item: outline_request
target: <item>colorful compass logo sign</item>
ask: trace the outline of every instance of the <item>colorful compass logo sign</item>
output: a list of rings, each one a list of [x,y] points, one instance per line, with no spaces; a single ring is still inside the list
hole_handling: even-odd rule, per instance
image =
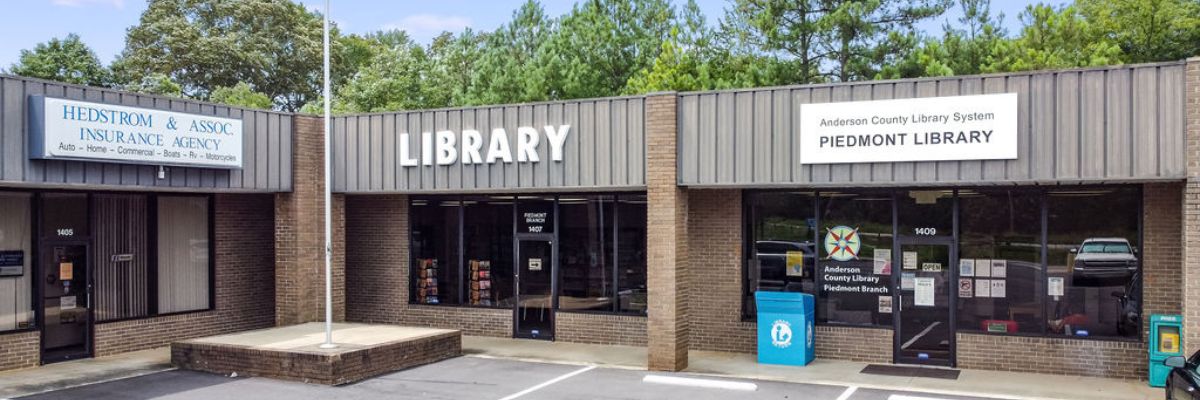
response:
[[[827,229],[824,246],[829,258],[838,261],[847,261],[857,259],[861,244],[861,239],[858,234],[857,229],[844,226],[836,226]]]

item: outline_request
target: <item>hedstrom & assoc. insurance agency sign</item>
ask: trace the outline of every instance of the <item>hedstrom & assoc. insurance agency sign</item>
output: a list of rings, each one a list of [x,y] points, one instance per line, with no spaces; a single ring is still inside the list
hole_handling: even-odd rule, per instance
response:
[[[1018,155],[1017,120],[1018,98],[1016,93],[904,99],[832,103],[802,104],[800,110],[801,164],[831,164],[842,163],[1016,159]]]
[[[243,164],[243,127],[242,120],[193,114],[63,99],[37,95],[29,97],[30,130],[30,157],[36,159],[56,159],[217,168],[241,168]]]

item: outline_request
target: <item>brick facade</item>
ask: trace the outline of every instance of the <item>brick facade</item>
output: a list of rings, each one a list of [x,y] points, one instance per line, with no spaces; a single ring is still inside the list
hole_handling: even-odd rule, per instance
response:
[[[14,369],[27,368],[37,366],[40,362],[40,332],[36,331],[27,331],[0,335],[0,371]]]
[[[640,316],[569,312],[556,312],[555,317],[555,324],[556,340],[571,342],[611,345],[635,346],[644,347],[647,343],[647,318]]]
[[[688,300],[687,296],[689,251],[687,237],[688,192],[677,184],[677,95],[673,93],[649,95],[645,101],[647,208],[648,227],[647,244],[648,332],[648,367],[652,370],[678,371],[686,368],[689,346]]]
[[[1189,354],[1200,349],[1200,267],[1200,228],[1200,57],[1187,59],[1185,75],[1185,119],[1187,179],[1183,192],[1183,208],[1182,229],[1184,245],[1183,264],[1182,277],[1184,291],[1182,312],[1185,322],[1184,353]]]
[[[102,356],[163,346],[177,340],[274,326],[274,236],[273,199],[271,195],[222,194],[215,196],[215,268],[216,302],[214,310],[208,311],[97,324],[95,328],[95,356]]]
[[[324,198],[323,119],[309,116],[297,115],[293,117],[293,192],[276,194],[275,211],[276,263],[276,324],[285,325],[324,320]],[[334,312],[336,321],[344,320],[345,312],[344,303],[338,300],[345,298],[344,271],[335,271],[333,284]]]
[[[1065,338],[1006,336],[958,333],[958,366],[963,368],[1043,373],[1138,379],[1146,379],[1147,359],[1146,347],[1140,342],[1071,339]]]

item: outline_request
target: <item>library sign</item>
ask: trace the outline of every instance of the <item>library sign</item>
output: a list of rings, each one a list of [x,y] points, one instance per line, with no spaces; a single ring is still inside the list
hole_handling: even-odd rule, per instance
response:
[[[1016,159],[1018,155],[1017,121],[1018,97],[1016,93],[849,102],[802,104],[800,110],[801,164],[834,164],[841,163]]]
[[[55,159],[218,168],[241,168],[243,164],[243,126],[241,120],[194,114],[63,99],[37,95],[29,97],[30,129],[30,157],[36,159]]]

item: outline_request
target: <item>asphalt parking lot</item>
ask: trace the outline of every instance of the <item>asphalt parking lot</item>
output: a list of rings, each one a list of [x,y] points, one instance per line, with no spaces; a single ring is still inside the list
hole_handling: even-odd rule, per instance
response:
[[[280,399],[294,400],[315,399],[492,399],[507,400],[564,399],[794,399],[817,400],[963,400],[979,398],[878,390],[838,386],[727,379],[685,374],[671,374],[622,369],[602,368],[471,357],[460,357],[438,363],[386,375],[343,387],[331,387],[258,378],[230,377],[187,371],[171,371],[29,396],[21,399],[80,399],[97,400],[120,399]],[[685,382],[658,382],[681,379]]]

